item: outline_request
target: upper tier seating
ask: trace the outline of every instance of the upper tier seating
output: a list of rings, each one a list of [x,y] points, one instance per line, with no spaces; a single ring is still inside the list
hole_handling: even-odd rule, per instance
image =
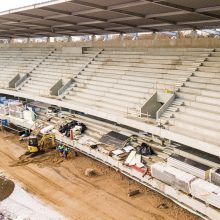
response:
[[[79,103],[97,108],[101,108],[110,112],[114,111],[118,114],[131,114],[136,115],[140,114],[140,109],[149,98],[157,91],[162,91],[167,90],[172,92],[182,85],[197,67],[209,54],[211,49],[192,48],[186,49],[149,49],[115,48],[106,48],[99,54],[98,54],[84,70],[81,74],[77,75],[75,79],[76,85],[65,97],[65,101]],[[91,53],[95,48],[87,49],[87,53]]]
[[[52,49],[50,48],[1,48],[0,51],[0,73],[1,77],[0,80],[1,84],[1,88],[7,88],[8,86],[9,81],[12,80],[18,73],[21,76],[28,73],[33,70]]]
[[[74,78],[77,73],[91,60],[94,55],[95,51],[91,54],[74,53],[70,53],[62,51],[62,49],[57,49],[51,54],[36,68],[30,73],[30,77],[28,81],[21,87],[21,91],[29,92],[33,94],[40,95],[49,95],[49,91],[52,86],[60,79],[62,79],[64,83],[70,78]]]
[[[165,116],[170,117],[172,113],[173,118],[169,119],[169,124],[171,125],[169,129],[195,137],[199,138],[201,140],[219,145],[220,141],[220,50],[216,49],[202,64],[193,74],[189,79],[184,85],[183,87],[180,87],[177,93],[177,98],[169,110],[165,112]]]

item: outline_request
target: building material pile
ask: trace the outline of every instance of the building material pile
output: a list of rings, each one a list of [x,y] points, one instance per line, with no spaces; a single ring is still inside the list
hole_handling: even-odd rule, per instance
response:
[[[107,145],[116,147],[117,148],[123,148],[129,140],[131,138],[125,135],[114,131],[111,131],[101,137],[100,142]]]
[[[144,166],[143,162],[142,164],[142,159],[140,154],[136,154],[138,153],[134,150],[132,151],[131,151],[129,155],[125,161],[125,165],[132,166],[134,166],[138,168],[143,168]]]
[[[210,204],[218,208],[220,208],[220,187],[217,186],[211,183],[201,179],[197,179],[191,183],[191,194],[195,197],[203,201],[207,204]]]
[[[69,137],[72,141],[74,138],[74,137],[83,133],[84,133],[87,128],[86,125],[78,121],[74,120],[72,120],[72,121],[60,126],[59,131],[61,133],[67,137]]]
[[[2,96],[0,96],[0,115],[8,115],[9,113],[9,108],[8,103],[13,101],[15,101],[10,99],[6,99],[6,97]]]
[[[173,154],[167,160],[168,165],[172,166],[183,171],[190,173],[202,179],[206,180],[209,178],[209,174],[211,167],[205,165],[187,158],[183,157],[179,155]]]
[[[210,182],[211,182],[216,185],[220,186],[220,169],[212,169],[210,173]]]
[[[171,186],[186,193],[190,194],[190,184],[194,179],[195,181],[196,177],[190,174],[175,168],[168,165],[166,163],[160,162],[161,163],[156,163],[151,166],[151,173],[153,177],[160,180],[165,183],[166,183]]]
[[[9,114],[10,116],[18,118],[23,119],[23,115],[24,107],[22,102],[16,101],[12,101],[14,102],[9,102],[8,104],[9,110]]]

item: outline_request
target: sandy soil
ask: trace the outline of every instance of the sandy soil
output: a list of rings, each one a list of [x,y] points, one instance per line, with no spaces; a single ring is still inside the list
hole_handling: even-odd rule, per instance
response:
[[[32,161],[33,163],[21,166],[12,166],[18,157],[26,151],[25,144],[18,144],[18,137],[8,134],[0,133],[0,168],[7,172],[8,175],[19,181],[26,190],[37,196],[48,204],[51,205],[69,219],[78,220],[144,220],[198,220],[198,217],[179,207],[171,201],[167,199],[155,192],[125,177],[108,167],[83,155],[80,155],[67,161],[60,160],[55,153],[48,154],[41,159]],[[98,174],[92,177],[87,177],[83,174],[87,168],[93,168]],[[133,197],[128,197],[128,191],[133,189],[139,189],[141,193]],[[166,208],[160,208],[161,204],[165,204]]]

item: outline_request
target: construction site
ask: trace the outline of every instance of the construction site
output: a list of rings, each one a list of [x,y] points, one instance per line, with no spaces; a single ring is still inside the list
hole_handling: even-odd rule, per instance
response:
[[[220,40],[220,2],[216,0],[110,0],[55,0],[6,11],[0,12],[0,220],[62,220],[66,219],[81,220],[194,220],[204,219],[211,220],[220,219]]]

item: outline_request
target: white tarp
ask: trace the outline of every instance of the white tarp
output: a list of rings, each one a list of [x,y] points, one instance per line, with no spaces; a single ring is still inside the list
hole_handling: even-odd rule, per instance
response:
[[[215,185],[214,184],[201,179],[197,179],[191,183],[191,194],[195,197],[203,201],[208,204],[210,204],[218,208],[220,208],[220,187]]]
[[[190,184],[194,179],[195,181],[196,177],[190,174],[173,167],[170,166],[163,162],[158,162],[160,163],[156,163],[151,166],[151,172],[153,177],[162,181],[170,185],[176,189],[180,190],[189,194],[190,194]]]

